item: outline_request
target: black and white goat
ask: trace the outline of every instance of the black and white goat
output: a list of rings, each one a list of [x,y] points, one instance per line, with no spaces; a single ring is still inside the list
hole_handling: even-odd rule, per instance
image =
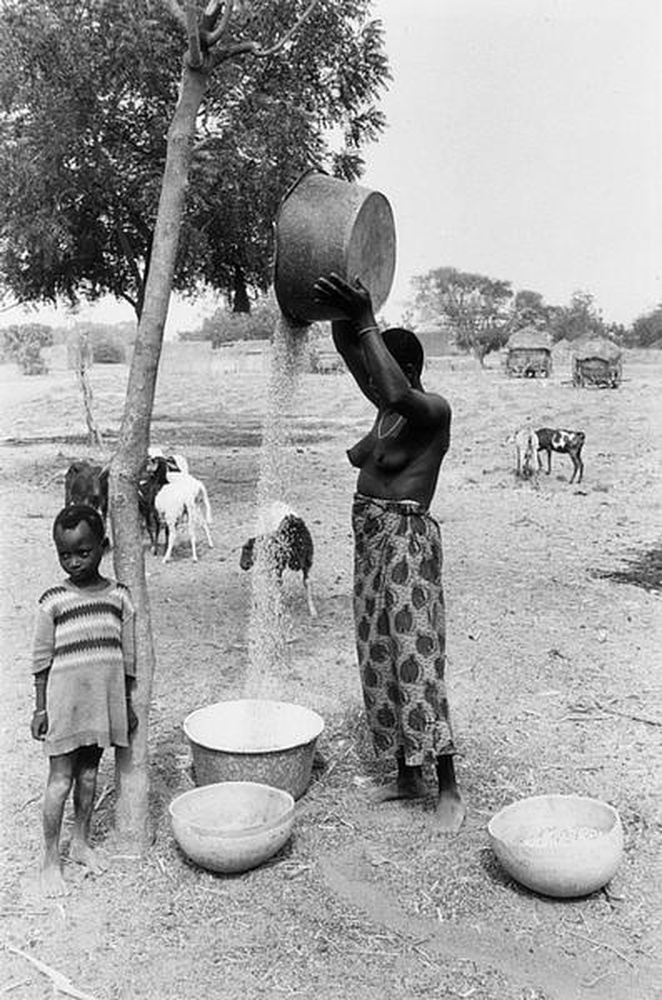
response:
[[[93,463],[86,459],[82,459],[71,464],[65,475],[65,506],[73,504],[84,504],[96,508],[100,512],[105,524],[107,519],[108,507],[108,489],[109,467]]]
[[[570,455],[573,465],[573,472],[569,483],[573,483],[577,476],[577,484],[581,483],[583,476],[584,464],[581,456],[581,452],[585,442],[585,433],[581,431],[574,431],[562,429],[540,428],[535,432],[538,440],[538,451],[547,453],[547,466],[546,473],[551,474],[551,456],[553,452]]]
[[[246,571],[253,567],[258,557],[258,550],[268,570],[274,573],[276,579],[280,585],[285,569],[302,572],[304,590],[310,617],[317,617],[317,612],[313,601],[310,574],[313,562],[314,548],[311,534],[304,520],[293,510],[281,502],[274,502],[258,517],[257,534],[246,541],[241,549],[240,566]]]

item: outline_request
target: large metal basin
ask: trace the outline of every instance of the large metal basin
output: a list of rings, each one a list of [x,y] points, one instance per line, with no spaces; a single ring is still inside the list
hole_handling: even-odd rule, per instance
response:
[[[196,785],[233,781],[249,781],[261,783],[287,791],[296,799],[303,795],[310,782],[316,741],[324,727],[324,721],[316,712],[299,705],[272,700],[241,699],[215,703],[196,710],[184,719],[184,731],[191,748]]]

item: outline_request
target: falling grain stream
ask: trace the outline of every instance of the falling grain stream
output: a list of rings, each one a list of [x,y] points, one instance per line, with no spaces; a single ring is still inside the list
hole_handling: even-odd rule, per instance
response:
[[[274,502],[290,503],[290,486],[294,479],[292,447],[292,412],[300,386],[300,380],[307,343],[307,327],[292,325],[282,313],[274,331],[266,413],[263,428],[257,496],[258,536],[263,515]],[[249,661],[244,693],[247,698],[277,698],[282,694],[280,682],[286,653],[286,632],[281,590],[270,562],[269,551],[257,541],[256,546],[256,559],[252,574],[252,590],[248,642]]]

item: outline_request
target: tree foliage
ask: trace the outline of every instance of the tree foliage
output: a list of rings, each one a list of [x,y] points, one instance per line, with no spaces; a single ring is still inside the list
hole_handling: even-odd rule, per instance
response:
[[[181,32],[174,19],[166,17],[163,0],[18,0],[5,0],[0,15],[0,261],[5,283],[20,302],[95,300],[107,292],[131,303],[140,317],[166,151],[166,135],[177,100],[182,64]],[[264,290],[271,280],[272,222],[281,195],[304,168],[316,164],[345,179],[357,179],[363,167],[361,149],[384,128],[384,119],[375,102],[389,75],[379,23],[369,19],[371,0],[318,0],[318,5],[283,49],[264,59],[226,62],[223,74],[210,74],[204,105],[199,114],[173,287],[189,294],[204,284],[242,299],[247,287]],[[296,22],[305,7],[304,0],[256,0],[236,6],[229,42],[251,35],[268,45]],[[333,152],[329,136],[342,135],[341,147]]]
[[[662,345],[662,302],[654,309],[638,317],[633,323],[630,331],[626,333],[626,341],[629,346],[646,348],[654,345],[658,346]]]
[[[556,308],[545,303],[542,294],[531,290],[521,290],[516,292],[512,301],[509,325],[509,331],[513,332],[531,326],[541,329],[549,329]]]
[[[423,322],[436,322],[452,329],[458,348],[472,351],[482,364],[487,354],[502,347],[509,334],[510,304],[514,293],[509,282],[490,278],[479,274],[464,272],[451,267],[440,267],[412,280],[415,291],[414,307]]]
[[[549,328],[555,342],[563,339],[571,342],[580,338],[606,335],[606,328],[595,303],[593,295],[585,291],[574,292],[568,305],[554,308],[551,314]]]
[[[2,353],[3,359],[16,362],[23,374],[32,375],[47,374],[48,366],[42,352],[44,348],[52,346],[53,338],[51,327],[40,324],[32,324],[12,325],[3,330],[3,342]]]

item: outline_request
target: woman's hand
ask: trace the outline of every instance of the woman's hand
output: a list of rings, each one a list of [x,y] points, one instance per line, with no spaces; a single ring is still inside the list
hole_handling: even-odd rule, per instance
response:
[[[315,283],[314,288],[315,298],[320,302],[339,310],[351,321],[362,326],[374,325],[374,320],[370,292],[362,283],[359,278],[355,278],[354,284],[349,283],[335,273],[331,273],[328,277],[320,277]]]
[[[44,709],[34,711],[31,723],[31,734],[34,739],[42,741],[44,740],[48,730],[48,715],[46,709]]]

